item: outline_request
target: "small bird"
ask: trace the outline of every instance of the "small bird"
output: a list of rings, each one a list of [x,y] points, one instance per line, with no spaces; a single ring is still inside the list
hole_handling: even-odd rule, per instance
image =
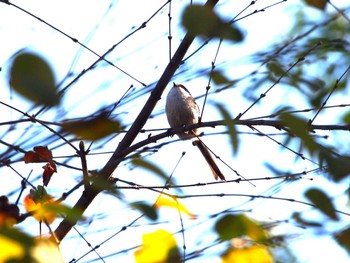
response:
[[[195,124],[199,122],[200,109],[194,99],[190,93],[183,85],[174,83],[174,85],[167,95],[166,104],[165,109],[168,121],[171,128],[178,128],[184,126]],[[200,151],[207,162],[216,180],[219,178],[223,181],[227,181],[217,165],[209,151],[202,141],[197,138],[199,134],[197,129],[191,130],[193,131],[179,133],[178,136],[182,139],[192,139],[193,145],[197,146]]]

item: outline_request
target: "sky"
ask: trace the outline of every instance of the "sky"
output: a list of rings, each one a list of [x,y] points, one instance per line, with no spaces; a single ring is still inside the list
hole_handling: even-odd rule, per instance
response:
[[[63,81],[61,87],[67,85],[75,76],[88,67],[98,58],[71,39],[76,39],[101,56],[112,46],[120,41],[150,18],[166,1],[148,1],[91,1],[10,1],[56,28],[51,27],[20,9],[1,3],[0,8],[0,39],[2,39],[0,56],[1,78],[0,100],[26,111],[31,109],[31,104],[9,89],[7,80],[10,57],[23,48],[40,53],[52,65],[58,82]],[[103,62],[75,83],[64,98],[64,105],[56,112],[45,112],[40,118],[54,121],[62,117],[73,118],[91,114],[97,109],[115,102],[133,85],[129,100],[121,105],[116,114],[125,120],[126,125],[132,123],[141,108],[149,92],[169,61],[168,16],[169,9],[165,7],[147,23],[146,27],[127,38],[108,55],[107,59],[130,74],[133,79]],[[234,79],[249,74],[259,65],[251,63],[248,57],[272,43],[289,39],[285,34],[291,28],[296,8],[304,7],[296,1],[287,1],[242,19],[238,24],[246,36],[240,45],[224,42],[217,59],[219,69],[227,69],[226,74]],[[308,207],[283,201],[259,200],[250,203],[248,198],[228,198],[209,197],[183,200],[194,214],[199,214],[199,220],[183,219],[188,231],[185,239],[189,250],[213,242],[212,223],[208,216],[229,207],[228,202],[232,202],[232,209],[242,209],[255,219],[276,221],[288,219],[292,209],[300,209],[317,220],[321,217]],[[234,169],[247,178],[271,176],[271,172],[262,166],[268,155],[281,169],[294,163],[290,171],[297,172],[311,169],[315,166],[307,162],[296,162],[294,154],[281,154],[281,149],[272,142],[266,143],[266,138],[249,135],[250,129],[242,129],[244,139],[238,155],[233,157],[228,139],[219,139],[216,135],[204,137],[206,144]],[[121,227],[130,223],[139,214],[109,195],[102,195],[97,198],[89,208],[86,215],[88,221],[77,227],[94,246],[104,241]],[[147,158],[164,167],[169,174],[176,167],[174,175],[178,184],[187,184],[212,181],[209,169],[189,141],[165,145],[158,154],[150,154]],[[287,222],[275,230],[280,232],[292,230],[296,237],[291,239],[290,247],[301,262],[318,262],[322,261],[345,262],[349,259],[345,252],[328,237],[320,233],[317,239],[312,231],[303,236],[304,230]],[[214,41],[182,66],[172,80],[185,85],[203,106],[203,96],[208,79],[205,73],[209,71],[219,42]],[[251,101],[242,99],[243,88],[238,88],[224,94],[211,93],[205,110],[204,121],[221,119],[215,103],[226,104],[233,116],[250,106]],[[278,189],[279,185],[275,180],[254,184],[228,184],[209,185],[204,188],[192,188],[185,193],[195,194],[210,193],[273,194],[272,189]],[[152,231],[158,227],[141,221],[139,226],[133,227],[102,245],[98,252],[103,255],[129,248],[141,242],[141,232]],[[316,185],[329,187],[332,192],[344,192],[346,185],[329,185],[328,180],[319,175],[310,173],[298,183],[282,184],[283,191],[276,192],[276,196],[301,200],[305,189]],[[299,108],[307,107],[293,91],[287,92],[282,88],[273,90],[271,96],[247,114],[246,118],[266,115],[272,112],[278,104],[275,100],[298,100]],[[180,24],[181,13],[187,1],[172,1],[172,32],[171,53],[173,54],[184,36],[184,30]],[[159,178],[125,163],[116,172],[117,176],[127,181],[134,172],[133,181],[143,184],[160,184]],[[89,249],[86,243],[72,234],[60,245],[66,262],[84,255]],[[59,175],[52,179],[51,193],[56,196],[76,183],[79,176],[78,171],[72,179],[63,167],[59,167]],[[154,110],[153,117],[146,124],[145,129],[169,128],[164,114],[165,96],[169,89],[170,85]],[[243,10],[249,1],[220,1],[216,9],[229,18]],[[178,219],[167,221],[171,218],[178,218],[177,212],[166,210],[161,212],[163,223],[170,232],[181,229]],[[143,191],[126,191],[128,200],[155,200],[158,195]],[[114,140],[95,144],[94,152],[114,151],[120,137]],[[97,169],[109,158],[108,153],[89,157],[89,169]],[[192,262],[220,262],[218,255],[222,247],[209,249],[208,256]],[[7,108],[1,107],[0,122],[18,118],[17,114]],[[244,14],[265,8],[276,2],[260,0]],[[51,147],[56,147],[55,156],[63,156],[73,153],[55,143]],[[35,167],[34,173],[39,176],[41,165],[33,166],[20,167],[22,174],[27,174]],[[220,162],[220,167],[229,179],[237,179],[236,174]],[[134,257],[131,249],[116,258],[128,262]],[[28,220],[23,228],[37,234],[34,220]],[[19,184],[19,178],[7,181],[6,189],[15,189]],[[187,54],[191,53],[204,41],[196,40]],[[88,262],[97,256],[93,252],[80,261]],[[214,130],[207,128],[205,133],[221,132],[221,127]],[[323,14],[311,9],[309,13],[317,17]],[[72,203],[79,197],[80,191],[71,196]],[[137,137],[138,141],[147,138],[149,132]],[[12,136],[17,139],[23,130],[19,129]],[[182,152],[187,153],[176,168]],[[343,206],[346,200],[340,198],[336,201]],[[200,234],[204,236],[199,240],[193,239]],[[65,78],[70,70],[74,75]],[[178,241],[181,247],[181,238],[178,234]],[[148,84],[144,88],[139,82]],[[207,204],[212,208],[208,213]],[[249,81],[241,83],[249,86]],[[197,173],[191,172],[194,166]],[[176,138],[168,138],[167,142]]]

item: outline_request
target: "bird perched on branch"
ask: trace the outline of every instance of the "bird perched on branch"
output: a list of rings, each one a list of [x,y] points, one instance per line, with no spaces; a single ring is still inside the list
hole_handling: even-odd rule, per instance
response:
[[[199,120],[200,111],[198,106],[194,99],[190,93],[183,85],[174,83],[174,85],[167,95],[166,104],[165,110],[169,124],[171,128],[177,128],[188,125],[197,124]],[[177,135],[182,139],[191,139],[193,144],[193,145],[197,146],[200,151],[207,162],[216,180],[219,178],[224,181],[226,181],[224,176],[220,170],[205,144],[198,138],[199,134],[197,128],[188,132],[182,132]]]

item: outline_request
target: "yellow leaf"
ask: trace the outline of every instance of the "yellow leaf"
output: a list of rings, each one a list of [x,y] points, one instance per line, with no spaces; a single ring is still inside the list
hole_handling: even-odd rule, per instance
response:
[[[141,237],[143,242],[142,246],[139,250],[135,251],[134,256],[137,263],[151,263],[180,262],[180,254],[174,236],[166,230],[157,230],[157,231],[145,234]]]
[[[38,239],[37,241],[36,239],[36,244],[31,253],[38,263],[44,262],[57,263],[62,263],[63,261],[62,256],[58,247],[56,244],[48,240],[42,239]]]
[[[25,256],[25,251],[23,247],[20,243],[13,240],[2,235],[0,235],[0,262],[6,262],[11,259],[21,259]]]
[[[90,141],[98,140],[112,134],[119,132],[123,129],[120,122],[116,120],[109,119],[107,115],[101,113],[101,115],[76,121],[66,121],[62,123],[62,130],[66,132],[72,133],[82,139],[87,140],[92,140]]]
[[[24,201],[24,206],[27,212],[34,212],[33,217],[39,221],[43,221],[49,223],[47,224],[51,224],[54,220],[56,218],[57,214],[49,205],[53,206],[53,198],[51,197],[46,201],[42,202],[38,202],[36,203],[31,197],[29,193],[25,198]]]
[[[230,249],[222,258],[222,262],[225,263],[272,263],[273,259],[271,254],[269,250],[264,246],[260,245],[253,245],[251,246],[242,248],[238,248]]]
[[[155,205],[157,207],[168,207],[173,208],[182,212],[183,213],[184,213],[191,217],[191,219],[194,219],[196,216],[189,211],[186,207],[175,199],[173,197],[172,199],[164,197],[160,197],[157,201]]]

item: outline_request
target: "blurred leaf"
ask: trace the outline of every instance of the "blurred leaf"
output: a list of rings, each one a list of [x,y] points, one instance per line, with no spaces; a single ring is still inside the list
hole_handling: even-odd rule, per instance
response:
[[[54,221],[57,216],[57,212],[51,207],[58,206],[58,204],[53,204],[54,200],[51,196],[47,195],[47,196],[41,199],[37,197],[38,193],[38,190],[34,192],[31,188],[30,194],[28,194],[25,198],[23,203],[25,208],[27,212],[33,212],[33,216],[36,220],[46,222],[50,224]]]
[[[322,191],[318,189],[314,188],[312,188],[305,193],[305,196],[310,200],[312,204],[314,204],[316,208],[329,217],[334,220],[338,221],[339,219],[336,212],[331,199]]]
[[[96,170],[93,170],[89,172],[91,174],[87,177],[90,182],[92,188],[99,192],[103,191],[115,197],[122,199],[126,198],[123,194],[115,184],[118,180],[117,178],[111,178],[107,180],[101,176],[100,172]]]
[[[325,99],[325,98],[328,94],[327,90],[323,90],[316,92],[309,97],[309,102],[313,107],[317,107],[316,108],[321,106]]]
[[[166,182],[168,179],[168,175],[158,166],[148,161],[143,160],[139,158],[137,159],[133,159],[132,162],[135,166],[138,166],[150,171],[164,179]],[[169,182],[167,183],[173,183],[171,182],[173,181]]]
[[[8,228],[0,228],[0,262],[34,262],[29,256],[30,250],[34,245],[34,239],[26,234],[21,232],[14,228]]]
[[[10,74],[10,86],[20,94],[30,100],[36,103],[48,106],[52,106],[56,105],[60,102],[60,98],[57,93],[57,88],[55,84],[54,75],[52,70],[48,63],[40,57],[34,54],[28,53],[18,53],[14,58],[11,65]]]
[[[135,261],[138,263],[149,263],[153,262],[162,263],[167,263],[165,262],[174,263],[181,262],[181,258],[179,249],[178,249],[176,241],[173,235],[165,230],[157,230],[157,231],[145,234],[143,234],[142,239],[142,247],[134,252]]]
[[[253,240],[258,242],[266,240],[267,236],[267,233],[259,224],[248,217],[242,214],[236,215],[226,215],[216,222],[215,229],[219,235],[221,239],[225,240],[229,240],[236,237],[247,236]]]
[[[280,76],[285,74],[285,71],[280,63],[276,61],[274,61],[269,63],[268,62],[267,67],[270,73],[274,73],[272,74],[276,77],[280,77]]]
[[[233,153],[233,155],[236,155],[238,151],[239,145],[239,143],[237,131],[235,126],[232,121],[234,119],[222,104],[216,104],[217,107],[220,112],[221,116],[223,117],[225,122],[226,122],[226,126],[228,130],[228,133],[230,137]]]
[[[310,227],[308,226],[315,227],[322,227],[323,225],[324,224],[313,221],[309,221],[302,218],[299,212],[294,212],[292,216],[295,221],[296,219],[296,222],[303,226]]]
[[[344,123],[349,124],[350,124],[350,111],[347,111],[349,112],[345,112],[347,113],[343,115],[342,120]]]
[[[335,239],[338,243],[340,245],[350,254],[350,227],[339,232],[334,234],[334,237]]]
[[[307,121],[295,116],[295,115],[290,114],[287,113],[280,115],[280,119],[290,130],[291,135],[300,138],[303,143],[303,144],[308,150],[310,154],[314,154],[317,149],[319,148],[317,143],[314,140],[314,139],[309,133],[307,122]]]
[[[330,36],[310,38],[308,41],[310,44],[314,44],[320,42],[322,43],[322,47],[316,51],[322,55],[324,55],[331,51],[339,52],[344,53],[347,55],[346,52],[348,52],[349,41],[347,39],[343,38],[336,38],[334,37],[339,37],[339,35],[344,34],[346,35],[345,31],[347,30],[348,23],[343,23],[339,21],[336,22],[331,24],[327,30],[334,31],[332,32],[337,34]],[[330,63],[329,64],[330,68],[326,69],[329,74],[333,74],[335,69],[336,64]]]
[[[1,246],[0,253],[0,262],[8,262],[11,260],[19,260],[23,258],[25,254],[25,249],[20,240],[14,240],[9,238],[2,235],[0,230],[0,248]]]
[[[281,105],[277,107],[275,111],[276,113],[274,114],[279,115],[280,115],[284,113],[286,113],[290,111],[294,111],[295,109],[294,107],[287,105]]]
[[[35,203],[44,202],[48,201],[52,199],[52,196],[49,195],[44,187],[40,185],[38,185],[36,190],[32,189],[30,191],[30,197]]]
[[[7,227],[5,226],[11,227],[18,222],[20,216],[20,212],[19,207],[15,204],[10,204],[9,200],[8,200],[7,196],[2,195],[1,197],[0,195],[0,229],[3,227]]]
[[[154,206],[152,206],[142,201],[137,201],[139,202],[134,202],[130,203],[130,205],[131,207],[140,211],[145,214],[145,216],[149,218],[150,220],[154,220],[153,221],[158,219],[158,215],[157,211]]]
[[[196,217],[196,216],[189,211],[185,206],[175,199],[175,201],[172,197],[172,199],[165,197],[161,196],[157,201],[155,205],[157,206],[155,207],[168,207],[173,208],[186,214],[192,218],[192,219]]]
[[[324,10],[327,3],[327,0],[304,0],[308,5],[316,8],[322,10]]]
[[[327,171],[329,172],[331,179],[335,181],[336,182],[338,182],[350,175],[350,157],[348,156],[339,156],[341,155],[336,156],[330,152],[325,150],[321,150],[323,151],[320,151],[319,158],[322,162],[326,162],[327,167]]]
[[[219,16],[211,9],[205,6],[197,5],[189,5],[185,10],[182,17],[182,25],[186,28],[188,32],[194,35],[199,35],[211,38],[213,37],[226,39],[238,42],[243,40],[243,35],[240,30],[227,23],[223,22]]]
[[[222,257],[222,262],[225,263],[270,263],[274,262],[272,255],[268,248],[266,246],[258,245],[253,245],[246,247],[229,249]]]
[[[0,228],[0,263],[7,262],[19,262],[24,263],[43,262],[62,263],[63,261],[61,254],[57,245],[49,241],[42,238],[38,239],[35,239],[13,228]]]
[[[277,176],[279,176],[286,175],[286,171],[279,169],[273,165],[269,163],[265,162],[264,165],[265,167],[271,171],[271,172]]]
[[[86,219],[81,213],[78,208],[66,206],[61,203],[55,203],[53,204],[48,204],[47,206],[47,210],[50,211],[56,212],[58,214],[66,220],[70,222],[85,221]]]
[[[43,262],[58,263],[62,263],[64,262],[60,251],[58,245],[46,239],[40,238],[42,239],[39,239],[35,240],[35,245],[31,252],[31,253],[34,258],[36,260],[31,262],[45,263]]]
[[[218,85],[224,84],[228,84],[233,82],[231,81],[225,76],[224,75],[221,71],[213,71],[211,75],[213,82]]]
[[[103,138],[111,134],[115,133],[120,132],[121,128],[120,122],[108,119],[108,117],[103,114],[102,115],[84,120],[74,121],[66,121],[62,123],[62,127],[63,131],[74,134],[80,138],[84,140],[88,140],[93,141]]]

